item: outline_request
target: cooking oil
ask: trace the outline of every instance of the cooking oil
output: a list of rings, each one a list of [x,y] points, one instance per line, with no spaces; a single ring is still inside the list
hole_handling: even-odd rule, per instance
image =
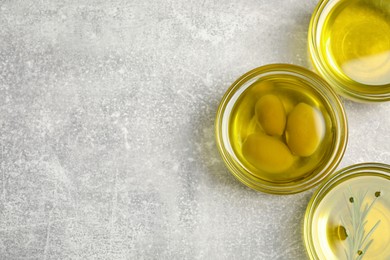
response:
[[[328,68],[343,85],[353,91],[370,94],[390,92],[390,0],[340,0],[330,9],[320,31],[320,37],[319,52]]]
[[[369,174],[362,176],[352,177],[339,183],[322,197],[314,212],[311,224],[311,237],[318,259],[390,259],[390,190],[389,179],[384,178],[373,174]]]
[[[234,152],[244,168],[255,178],[276,182],[291,182],[308,176],[327,159],[332,149],[333,135],[332,122],[328,111],[332,111],[325,101],[307,83],[294,77],[286,75],[280,77],[274,76],[263,77],[249,86],[240,96],[232,109],[228,127],[229,139]]]

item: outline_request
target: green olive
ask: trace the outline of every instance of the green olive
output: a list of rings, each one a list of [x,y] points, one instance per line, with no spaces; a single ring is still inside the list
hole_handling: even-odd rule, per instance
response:
[[[259,122],[266,133],[270,135],[282,135],[284,131],[286,123],[286,113],[282,102],[276,95],[268,94],[261,97],[257,102],[255,106],[255,113],[257,117]]]
[[[260,170],[265,171],[271,173],[280,173],[285,171],[291,167],[294,161],[294,157],[293,156],[286,145],[281,141],[273,137],[266,135],[262,133],[255,133],[248,136],[242,147],[242,152],[247,161]]]
[[[286,135],[286,142],[292,153],[297,155],[306,157],[312,155],[317,149],[324,135],[325,129],[325,125],[323,116],[319,110],[307,104],[303,103],[299,103],[290,113],[287,120]]]

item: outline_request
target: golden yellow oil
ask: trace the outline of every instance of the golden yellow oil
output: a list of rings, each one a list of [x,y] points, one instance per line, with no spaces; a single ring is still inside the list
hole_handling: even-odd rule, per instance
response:
[[[327,193],[321,200],[314,212],[311,225],[312,234],[311,235],[314,247],[319,259],[359,259],[359,255],[364,259],[390,259],[390,186],[389,180],[378,176],[373,175],[371,176],[364,176],[354,177],[341,182]],[[373,203],[366,216],[363,215],[365,207],[369,205]],[[364,242],[364,238],[377,223],[378,225]],[[357,201],[359,197],[364,197],[360,207],[358,207]],[[355,227],[360,225],[361,229],[354,229],[352,224],[355,220]],[[372,240],[371,244],[367,248],[366,246]]]
[[[326,161],[332,149],[333,134],[334,128],[328,111],[332,109],[327,106],[325,101],[313,89],[308,83],[291,76],[286,75],[280,76],[274,75],[267,77],[263,77],[261,81],[257,81],[250,85],[240,96],[233,107],[230,118],[228,127],[229,139],[234,152],[244,168],[251,173],[250,177],[259,178],[269,181],[282,183],[285,182],[297,181],[308,176],[322,163]],[[306,157],[293,155],[294,161],[290,168],[277,173],[270,172],[260,169],[250,162],[243,152],[243,145],[246,140],[251,134],[258,133],[264,134],[264,130],[258,121],[255,112],[255,106],[259,99],[270,94],[278,97],[281,101],[285,110],[287,117],[297,104],[304,103],[314,108],[320,112],[323,118],[324,124],[320,126],[324,134],[316,151],[311,155]],[[286,133],[282,134],[284,135],[271,137],[279,140],[285,144],[286,142]],[[267,151],[268,147],[260,147]]]
[[[320,50],[319,51],[328,68],[336,78],[353,91],[370,94],[390,92],[390,0],[341,0],[330,10],[320,30],[321,36]]]

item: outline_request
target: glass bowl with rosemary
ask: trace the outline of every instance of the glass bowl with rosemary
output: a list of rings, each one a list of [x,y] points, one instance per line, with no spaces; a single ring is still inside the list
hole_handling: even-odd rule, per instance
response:
[[[363,163],[344,168],[328,178],[316,191],[308,205],[304,221],[304,238],[308,255],[312,259],[390,259],[390,165],[375,163]]]

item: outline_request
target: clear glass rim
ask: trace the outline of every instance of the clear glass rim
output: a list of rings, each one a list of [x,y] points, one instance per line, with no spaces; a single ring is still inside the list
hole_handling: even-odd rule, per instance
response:
[[[350,88],[338,80],[327,68],[327,66],[319,53],[319,47],[317,43],[317,38],[318,32],[322,27],[322,21],[325,19],[319,19],[324,15],[328,15],[324,11],[327,6],[331,3],[337,2],[340,0],[321,0],[317,5],[312,15],[309,27],[308,36],[308,41],[309,55],[313,65],[319,74],[323,77],[327,79],[332,86],[335,86],[340,95],[357,102],[381,102],[390,101],[390,92],[386,93],[372,94],[367,93],[363,93],[356,91],[351,90]]]
[[[367,162],[353,165],[346,167],[329,176],[321,185],[315,192],[309,202],[305,213],[304,222],[303,232],[306,251],[310,259],[319,259],[318,255],[317,255],[312,236],[311,235],[312,230],[311,225],[315,211],[317,207],[327,193],[336,186],[339,181],[345,178],[347,178],[353,175],[363,176],[368,173],[373,174],[373,173],[390,178],[390,165],[382,163],[372,162]]]
[[[215,133],[217,146],[223,160],[230,172],[243,184],[255,190],[273,194],[294,194],[311,188],[317,185],[331,173],[336,169],[344,154],[347,143],[348,135],[348,131],[347,122],[343,106],[338,96],[330,86],[323,79],[313,72],[299,66],[288,64],[270,64],[252,70],[243,75],[232,84],[223,97],[218,108],[215,123]],[[328,102],[328,106],[332,113],[332,121],[335,126],[335,137],[333,142],[334,148],[328,160],[324,163],[322,168],[318,168],[318,173],[294,182],[284,184],[276,183],[264,180],[254,180],[248,177],[250,173],[240,166],[239,162],[230,154],[226,145],[227,141],[223,134],[224,128],[223,121],[225,113],[231,113],[227,110],[227,105],[234,94],[249,81],[255,78],[259,78],[270,73],[283,73],[307,80],[313,88],[324,100]]]

